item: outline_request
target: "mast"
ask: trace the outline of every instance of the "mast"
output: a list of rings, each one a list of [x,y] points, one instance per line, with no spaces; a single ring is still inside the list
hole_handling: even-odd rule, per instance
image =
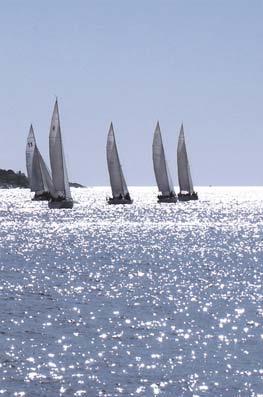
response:
[[[30,186],[31,188],[32,170],[32,165],[33,161],[34,151],[36,144],[36,142],[33,127],[31,123],[29,133],[27,138],[26,151],[26,163],[27,173],[29,181]]]
[[[192,194],[193,192],[193,185],[188,158],[185,141],[184,131],[183,124],[181,126],[178,142],[177,150],[177,154],[178,177],[179,182],[180,192],[183,192]]]
[[[33,128],[31,124],[29,134],[27,139],[26,156],[26,161],[28,177],[31,191],[38,193],[46,191],[47,192],[53,192],[53,184],[51,179],[50,174],[45,163],[37,146]]]
[[[165,196],[169,195],[170,193],[174,193],[173,183],[172,182],[168,167],[165,156],[161,133],[159,122],[157,123],[154,134],[152,148],[152,152],[154,169],[157,185],[160,192]]]
[[[107,154],[107,161],[109,174],[112,192],[113,197],[117,197],[122,194],[123,198],[128,192],[127,184],[125,180],[120,162],[114,132],[113,125],[111,122],[110,128],[108,134],[106,150]]]
[[[71,199],[71,195],[70,190],[66,165],[65,160],[62,141],[60,122],[59,115],[58,104],[57,100],[56,100],[53,112],[50,129],[49,140],[50,163],[51,163],[52,178],[54,186],[54,198],[57,198],[59,196],[63,197],[66,199]]]

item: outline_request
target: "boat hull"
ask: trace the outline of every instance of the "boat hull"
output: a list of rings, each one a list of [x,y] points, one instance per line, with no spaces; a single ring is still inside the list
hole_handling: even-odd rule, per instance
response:
[[[189,201],[198,200],[198,195],[197,193],[189,194],[180,194],[179,192],[178,196],[178,200],[181,201]]]
[[[49,201],[48,203],[48,207],[51,209],[72,209],[73,207],[73,201],[71,200],[63,200],[61,201]]]
[[[177,197],[175,196],[158,196],[158,203],[176,203],[177,201]]]
[[[32,197],[32,201],[49,201],[50,199],[50,193],[46,192],[45,192],[41,194],[35,194],[33,198]]]
[[[108,204],[118,205],[119,204],[132,204],[133,202],[134,201],[130,199],[121,198],[123,199],[115,198],[108,198],[107,200]]]

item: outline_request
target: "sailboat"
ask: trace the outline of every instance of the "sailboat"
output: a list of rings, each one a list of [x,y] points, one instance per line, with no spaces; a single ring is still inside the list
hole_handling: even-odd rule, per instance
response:
[[[108,134],[106,150],[107,154],[107,161],[111,187],[112,191],[112,198],[108,198],[107,200],[109,204],[132,204],[133,201],[130,196],[123,173],[119,158],[115,137],[113,126],[112,122]]]
[[[180,191],[178,194],[179,201],[198,200],[198,194],[194,191],[193,186],[189,163],[187,154],[185,140],[183,124],[182,123],[179,137],[177,149],[177,156],[178,176]]]
[[[54,191],[48,204],[51,209],[73,208],[73,201],[71,195],[66,165],[62,142],[60,123],[59,115],[58,104],[57,100],[56,100],[52,117],[49,138],[49,150],[51,167],[53,184],[54,184]]]
[[[53,192],[53,185],[51,177],[48,169],[41,155],[37,146],[33,128],[31,124],[27,140],[26,153],[26,164],[28,177],[31,191],[36,193],[35,194],[32,200],[39,201],[45,200],[49,200],[51,192]]]
[[[160,127],[159,122],[157,123],[154,134],[152,148],[152,152],[154,169],[157,185],[159,190],[162,194],[158,196],[158,203],[176,203],[177,199],[169,171],[165,156]]]

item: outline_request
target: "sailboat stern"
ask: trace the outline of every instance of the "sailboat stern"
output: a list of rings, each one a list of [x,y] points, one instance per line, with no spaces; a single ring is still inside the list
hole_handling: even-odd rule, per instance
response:
[[[189,201],[198,200],[198,194],[196,192],[190,193],[180,193],[182,192],[178,193],[178,200],[181,201]]]
[[[73,207],[73,200],[69,200],[65,199],[60,201],[58,200],[50,200],[48,203],[49,210],[50,209],[72,209]]]
[[[133,202],[133,200],[129,198],[122,198],[115,197],[111,198],[107,198],[107,203],[109,204],[113,204],[115,205],[120,204],[132,204]]]
[[[173,193],[168,194],[170,195],[158,195],[158,199],[157,202],[160,203],[176,203],[177,201],[177,196]]]
[[[35,201],[49,201],[51,199],[51,195],[50,192],[46,191],[41,191],[43,192],[35,192],[35,194],[33,198],[30,200]]]

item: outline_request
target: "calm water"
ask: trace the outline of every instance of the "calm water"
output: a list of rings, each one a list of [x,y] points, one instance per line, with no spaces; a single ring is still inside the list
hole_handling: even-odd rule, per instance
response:
[[[29,191],[19,189],[0,191],[0,264],[1,272],[0,297],[0,396],[89,396],[159,396],[172,397],[213,396],[263,397],[263,188],[199,188],[200,202],[157,205],[155,188],[133,188],[130,193],[135,200],[133,206],[107,206],[105,196],[110,193],[107,188],[73,189],[74,199],[78,201],[73,210],[48,210],[46,203],[31,202]]]

